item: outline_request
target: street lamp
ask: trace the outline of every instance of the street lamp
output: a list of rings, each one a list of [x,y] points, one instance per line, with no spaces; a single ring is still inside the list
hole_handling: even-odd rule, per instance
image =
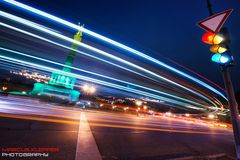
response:
[[[208,117],[210,119],[214,119],[215,117],[215,115],[211,114],[209,114]]]
[[[148,107],[146,105],[142,108],[145,110],[147,110]]]
[[[92,86],[89,88],[89,92],[92,94],[96,92],[96,88]]]
[[[90,85],[86,84],[82,87],[84,92],[87,92],[89,90],[89,86]]]
[[[185,115],[186,117],[190,117],[190,114],[186,113]]]
[[[171,112],[167,112],[165,113],[167,116],[171,116],[173,114]]]
[[[7,87],[3,86],[2,89],[4,91],[8,90],[7,89]]]
[[[94,94],[96,92],[96,88],[93,86],[91,86],[87,84],[86,84],[82,86],[83,91],[88,94]]]
[[[141,106],[143,102],[141,101],[137,101],[135,103],[137,106]]]

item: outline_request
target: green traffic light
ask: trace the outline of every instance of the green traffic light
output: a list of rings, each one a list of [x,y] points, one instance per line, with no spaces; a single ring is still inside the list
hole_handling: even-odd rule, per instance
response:
[[[220,64],[226,64],[231,62],[232,61],[232,57],[228,54],[217,54],[217,53],[213,55],[211,59],[212,61]]]

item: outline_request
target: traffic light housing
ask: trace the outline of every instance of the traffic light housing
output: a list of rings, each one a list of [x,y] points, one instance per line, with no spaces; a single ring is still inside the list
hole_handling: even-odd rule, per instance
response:
[[[229,64],[233,62],[233,59],[231,55],[230,54],[230,47],[229,49],[230,39],[229,33],[227,29],[227,28],[223,28],[219,31],[221,32],[216,33],[210,32],[206,32],[202,37],[202,41],[207,44],[211,44],[210,49],[211,52],[215,53],[212,57],[211,61],[221,64]]]

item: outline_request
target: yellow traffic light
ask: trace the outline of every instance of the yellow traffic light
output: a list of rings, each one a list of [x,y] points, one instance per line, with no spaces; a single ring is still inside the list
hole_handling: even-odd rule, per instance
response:
[[[214,53],[219,53],[219,54],[223,53],[227,51],[227,48],[224,47],[216,44],[217,45],[213,45],[210,47],[210,51]]]

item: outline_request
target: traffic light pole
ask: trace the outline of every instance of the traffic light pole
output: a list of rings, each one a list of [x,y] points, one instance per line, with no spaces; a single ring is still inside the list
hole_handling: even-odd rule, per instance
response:
[[[234,91],[231,79],[229,72],[229,66],[224,66],[226,65],[222,66],[222,73],[224,81],[225,89],[228,99],[228,103],[230,111],[232,124],[234,137],[235,141],[235,147],[237,158],[237,160],[240,160],[240,133],[239,116],[238,105],[235,98]]]
[[[210,17],[211,16],[213,15],[213,11],[211,5],[210,0],[207,0],[207,5]]]
[[[235,142],[235,148],[236,152],[237,160],[240,160],[240,127],[239,116],[238,105],[236,101],[233,87],[229,71],[229,65],[221,65],[222,73],[224,81],[225,89],[226,94],[227,94],[229,109],[230,109],[231,119],[233,131]],[[212,17],[213,13],[212,7],[210,1],[210,0],[207,0],[207,5],[210,17],[211,15]],[[228,38],[229,38],[229,34],[226,28],[224,32],[226,37],[226,34]],[[228,43],[230,43],[230,39],[228,39]],[[231,49],[229,48],[228,48],[229,50]]]

